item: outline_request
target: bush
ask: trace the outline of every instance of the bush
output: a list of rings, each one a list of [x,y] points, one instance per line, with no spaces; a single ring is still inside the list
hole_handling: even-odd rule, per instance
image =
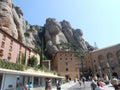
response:
[[[33,56],[29,58],[28,63],[29,66],[33,67],[37,66],[38,62],[37,58],[33,55]]]
[[[25,71],[23,70],[28,69],[28,67],[24,65],[11,62],[0,59],[0,68],[2,68],[14,70]]]

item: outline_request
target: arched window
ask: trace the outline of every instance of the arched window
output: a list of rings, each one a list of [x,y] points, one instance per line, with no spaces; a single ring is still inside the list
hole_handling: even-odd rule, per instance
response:
[[[119,51],[118,50],[116,54],[118,62],[120,65],[120,50]]]
[[[107,53],[107,61],[111,67],[114,67],[116,65],[114,59],[114,55],[111,53]]]
[[[98,61],[101,68],[103,68],[107,65],[105,65],[105,60],[103,55],[99,55],[98,57]]]

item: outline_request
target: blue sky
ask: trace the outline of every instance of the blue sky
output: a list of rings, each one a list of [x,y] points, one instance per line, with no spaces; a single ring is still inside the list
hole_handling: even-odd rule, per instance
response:
[[[13,0],[14,4],[17,6],[21,7],[22,10],[24,14],[24,17],[29,23],[34,25],[35,24],[43,26],[45,24],[46,18],[55,18],[59,21],[66,20],[70,22],[72,27],[75,29],[79,28],[80,29],[83,31],[83,38],[87,41],[92,45],[94,46],[94,43],[95,41],[99,49],[100,48],[101,48],[109,46],[120,43],[120,21],[120,0]]]

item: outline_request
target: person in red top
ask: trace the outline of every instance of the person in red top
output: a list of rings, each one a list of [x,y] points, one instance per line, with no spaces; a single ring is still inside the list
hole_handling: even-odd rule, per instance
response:
[[[101,81],[99,81],[100,86],[103,87],[105,86],[105,83]]]

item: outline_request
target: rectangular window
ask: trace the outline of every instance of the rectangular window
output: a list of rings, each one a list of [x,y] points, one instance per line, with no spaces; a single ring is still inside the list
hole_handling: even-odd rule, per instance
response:
[[[68,62],[66,62],[66,66],[68,66]]]
[[[62,56],[62,54],[59,55]]]
[[[68,71],[68,68],[66,68],[66,71]]]
[[[8,59],[11,59],[11,53],[8,54]]]
[[[39,85],[39,78],[38,77],[34,77],[34,87],[38,87]]]
[[[13,45],[13,40],[11,40],[10,44]]]
[[[1,46],[3,49],[5,46],[5,42],[2,41]]]
[[[6,34],[5,36],[4,34],[2,40],[4,40],[5,42],[6,38]]]
[[[4,50],[0,49],[0,56],[3,56],[3,51]]]
[[[11,45],[9,51],[12,51],[12,47]]]

